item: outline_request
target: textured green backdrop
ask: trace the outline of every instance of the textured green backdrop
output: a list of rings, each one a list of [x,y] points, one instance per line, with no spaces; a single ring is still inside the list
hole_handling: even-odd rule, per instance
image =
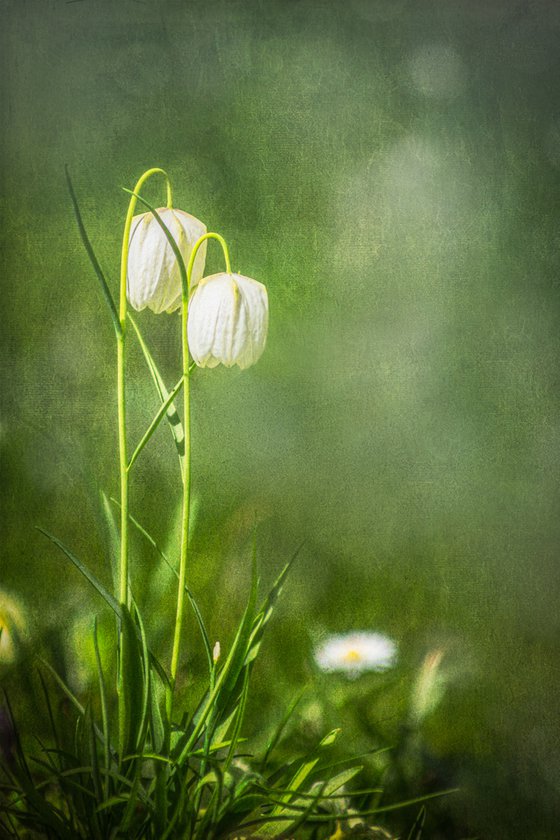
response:
[[[262,563],[270,575],[304,537],[305,548],[267,648],[268,669],[260,684],[262,703],[270,705],[307,678],[313,633],[366,626],[393,634],[412,668],[432,645],[447,645],[453,679],[430,736],[435,753],[453,757],[464,792],[457,807],[473,833],[490,838],[551,838],[560,815],[558,473],[560,446],[559,404],[560,6],[552,2],[377,0],[119,0],[2,0],[2,213],[2,585],[26,599],[38,636],[70,624],[77,610],[95,610],[93,598],[33,528],[46,525],[106,575],[98,490],[116,490],[113,342],[110,323],[79,240],[64,181],[64,163],[70,167],[90,235],[113,282],[117,278],[119,241],[127,200],[119,187],[132,185],[144,168],[163,165],[174,179],[177,205],[202,219],[229,240],[235,268],[268,284],[271,309],[269,349],[251,371],[200,371],[194,382],[195,486],[200,501],[193,574],[217,639],[233,623],[222,605],[245,587],[248,540],[255,514],[260,522]],[[178,474],[168,436],[161,430],[134,483],[132,506],[161,538],[176,514]],[[141,321],[170,384],[178,378],[179,318],[142,314]],[[157,408],[138,355],[133,354],[132,437],[136,437]],[[150,580],[154,561],[137,546],[136,576]]]

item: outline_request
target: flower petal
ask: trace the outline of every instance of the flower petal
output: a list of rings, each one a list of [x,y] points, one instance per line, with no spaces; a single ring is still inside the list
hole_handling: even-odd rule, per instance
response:
[[[148,307],[156,313],[175,311],[181,304],[182,286],[178,262],[164,232],[151,212],[133,217],[130,234],[127,285],[127,296],[132,307],[138,310]],[[177,243],[184,261],[188,263],[194,244],[206,231],[205,225],[194,217],[182,211],[170,208],[159,208],[157,212]],[[198,251],[193,269],[191,285],[195,285],[203,274],[206,252],[206,241]]]
[[[221,273],[202,279],[192,294],[189,306],[188,337],[191,354],[197,365],[204,367],[213,367],[220,363],[230,367],[236,364],[243,369],[255,363],[264,350],[268,325],[268,299],[266,289],[261,283],[239,274]]]

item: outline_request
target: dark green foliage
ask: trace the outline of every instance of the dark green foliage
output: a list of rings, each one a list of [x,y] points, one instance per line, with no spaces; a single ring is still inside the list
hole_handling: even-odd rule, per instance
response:
[[[164,709],[165,685],[151,658],[139,608],[117,607],[119,618],[116,631],[119,648],[118,700],[108,692],[95,629],[94,635],[99,687],[94,697],[83,703],[46,662],[39,666],[39,676],[52,734],[52,746],[41,746],[37,756],[28,757],[22,748],[12,710],[6,701],[15,740],[13,760],[5,765],[2,787],[2,820],[7,836],[69,838],[158,838],[292,837],[329,837],[340,823],[355,825],[400,805],[372,806],[378,789],[359,790],[359,809],[345,787],[363,770],[359,763],[344,770],[328,764],[329,750],[340,734],[337,729],[329,734],[310,752],[278,766],[272,759],[274,748],[289,720],[283,720],[262,756],[247,756],[247,746],[241,735],[252,668],[294,555],[257,609],[258,579],[254,568],[249,599],[226,658],[213,664],[208,689],[191,714],[183,713],[179,720],[166,721]],[[107,594],[99,582],[68,550],[61,548],[104,598]],[[72,727],[62,716],[61,693],[68,698],[74,711]],[[416,820],[410,837],[420,837],[421,821]],[[191,593],[190,599],[204,633],[204,623]]]

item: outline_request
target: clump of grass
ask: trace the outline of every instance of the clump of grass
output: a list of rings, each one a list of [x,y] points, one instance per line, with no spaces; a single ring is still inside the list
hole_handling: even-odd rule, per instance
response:
[[[359,759],[334,761],[331,749],[341,733],[338,728],[326,733],[305,754],[277,758],[277,748],[297,704],[293,703],[270,734],[264,749],[256,755],[242,736],[252,672],[266,630],[297,553],[285,564],[269,592],[259,601],[256,540],[253,545],[251,582],[247,602],[228,650],[212,645],[201,610],[187,583],[190,506],[190,377],[193,369],[188,342],[192,271],[198,251],[211,239],[222,245],[227,270],[219,281],[220,304],[216,312],[208,311],[206,299],[198,305],[206,318],[216,319],[210,367],[219,360],[244,366],[257,360],[264,346],[268,308],[263,285],[231,273],[227,245],[217,233],[205,233],[191,243],[173,233],[139,191],[151,175],[162,175],[167,181],[168,211],[173,213],[171,184],[164,170],[153,169],[143,174],[131,195],[124,231],[118,308],[89,240],[70,178],[68,184],[80,233],[113,322],[117,347],[117,386],[120,500],[104,499],[103,510],[115,549],[114,594],[60,539],[41,528],[43,534],[89,582],[114,617],[116,665],[103,659],[96,623],[93,630],[97,690],[85,699],[77,696],[47,661],[39,665],[39,677],[51,738],[33,753],[23,744],[8,696],[1,723],[3,760],[0,809],[0,826],[6,838],[145,838],[153,840],[261,837],[391,837],[389,832],[373,824],[383,813],[421,801],[383,805],[380,787],[348,788],[364,768]],[[169,391],[138,325],[128,311],[127,298],[130,234],[138,200],[147,208],[145,223],[159,226],[164,238],[154,248],[170,248],[173,256],[165,281],[171,283],[171,269],[180,279],[182,374],[176,385]],[[176,569],[129,509],[128,487],[134,464],[164,419],[173,435],[182,478],[181,552]],[[177,577],[177,603],[168,665],[154,654],[130,580],[128,533],[134,527],[157,549],[161,562],[171,563]],[[160,402],[159,410],[130,455],[127,436],[126,350],[129,336],[138,341]],[[179,708],[176,681],[187,604],[193,612],[208,669],[203,696],[189,699],[190,709]],[[423,810],[411,826],[410,839],[421,837]],[[220,344],[219,328],[230,330],[232,343]],[[183,419],[179,417],[174,401],[183,393]]]

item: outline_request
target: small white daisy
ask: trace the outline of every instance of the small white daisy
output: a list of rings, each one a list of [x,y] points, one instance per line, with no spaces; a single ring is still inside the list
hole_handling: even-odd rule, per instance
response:
[[[387,636],[372,632],[351,632],[344,634],[328,637],[315,651],[315,659],[320,669],[327,672],[338,671],[345,672],[351,677],[367,671],[383,671],[395,663],[397,648],[396,643]]]

